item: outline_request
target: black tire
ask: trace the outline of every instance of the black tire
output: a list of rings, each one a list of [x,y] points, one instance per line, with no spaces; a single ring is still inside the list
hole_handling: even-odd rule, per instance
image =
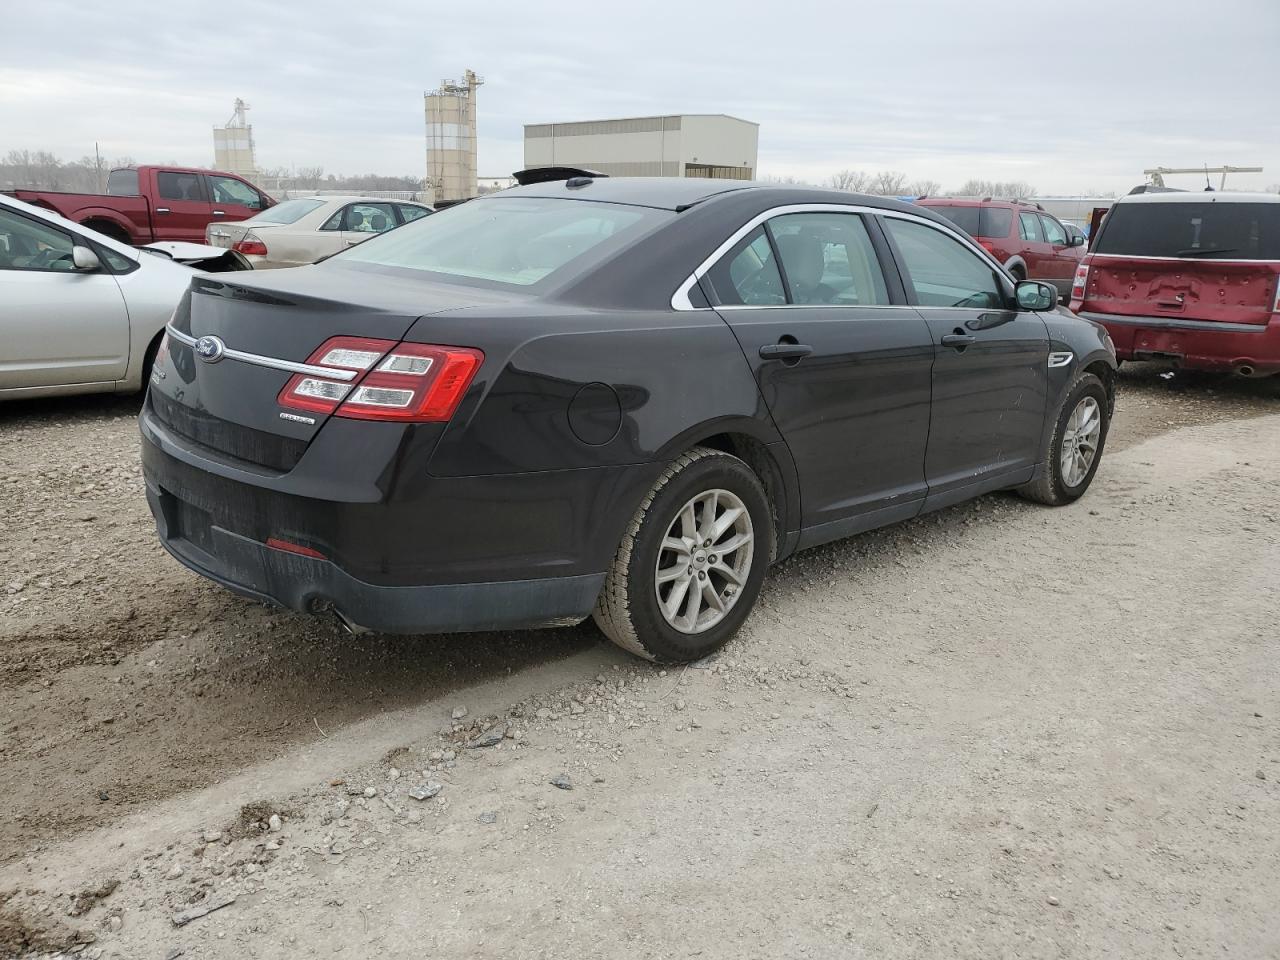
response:
[[[1018,493],[1027,499],[1047,505],[1058,506],[1075,501],[1088,489],[1102,459],[1111,418],[1111,408],[1106,387],[1096,375],[1082,372],[1073,382],[1058,413],[1052,434],[1044,454],[1037,479],[1017,489]],[[1082,480],[1073,486],[1068,484],[1062,473],[1061,458],[1063,439],[1068,421],[1078,405],[1091,396],[1096,402],[1101,415],[1101,422],[1096,451],[1089,467]]]
[[[132,245],[131,237],[121,228],[110,221],[90,219],[81,225],[85,227],[126,245]]]
[[[1010,272],[1016,281],[1020,282],[1026,280],[1026,271],[1021,265],[1015,265],[1010,268]]]
[[[592,615],[605,636],[622,648],[645,659],[666,662],[683,662],[699,659],[719,648],[736,633],[756,603],[765,574],[775,552],[775,533],[770,506],[761,481],[746,463],[731,455],[709,448],[695,447],[675,460],[655,483],[626,530]],[[750,521],[753,544],[748,570],[719,621],[697,633],[683,632],[668,622],[661,611],[655,581],[664,538],[685,507],[695,497],[714,490],[726,490],[742,502]]]

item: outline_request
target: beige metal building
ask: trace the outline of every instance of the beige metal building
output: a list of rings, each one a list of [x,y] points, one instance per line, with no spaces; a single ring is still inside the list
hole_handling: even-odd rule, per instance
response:
[[[257,175],[255,148],[251,125],[247,123],[245,113],[250,107],[242,99],[236,98],[232,117],[224,126],[213,128],[214,150],[214,169],[236,174],[251,179]]]
[[[438,89],[424,95],[427,138],[427,170],[425,192],[427,202],[468,199],[477,195],[476,104],[477,89],[485,81],[468,68],[461,81],[442,80]]]
[[[720,114],[689,114],[564,123],[529,124],[524,127],[524,161],[526,167],[558,165],[584,167],[613,176],[663,176],[753,179],[756,173],[759,124]]]

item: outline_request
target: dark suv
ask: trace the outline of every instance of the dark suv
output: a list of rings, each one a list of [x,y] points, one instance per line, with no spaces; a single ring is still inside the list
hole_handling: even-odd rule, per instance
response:
[[[1078,231],[1071,231],[1037,204],[1027,202],[986,199],[976,200],[922,198],[916,202],[947,218],[964,230],[1008,269],[1019,280],[1035,280],[1052,284],[1062,300],[1069,296],[1073,278],[1086,250],[1085,237]]]

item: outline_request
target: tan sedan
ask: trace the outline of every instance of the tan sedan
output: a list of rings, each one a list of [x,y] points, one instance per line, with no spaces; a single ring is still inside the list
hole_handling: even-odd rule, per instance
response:
[[[206,242],[213,246],[235,249],[258,269],[305,265],[435,211],[428,206],[416,202],[355,196],[326,197],[288,199],[245,221],[211,223],[206,230]]]

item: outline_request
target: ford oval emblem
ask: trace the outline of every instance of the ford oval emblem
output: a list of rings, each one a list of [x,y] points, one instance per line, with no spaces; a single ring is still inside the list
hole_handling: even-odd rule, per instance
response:
[[[197,355],[205,362],[213,363],[222,359],[225,353],[225,344],[221,339],[215,336],[202,336],[196,342],[194,349]]]

